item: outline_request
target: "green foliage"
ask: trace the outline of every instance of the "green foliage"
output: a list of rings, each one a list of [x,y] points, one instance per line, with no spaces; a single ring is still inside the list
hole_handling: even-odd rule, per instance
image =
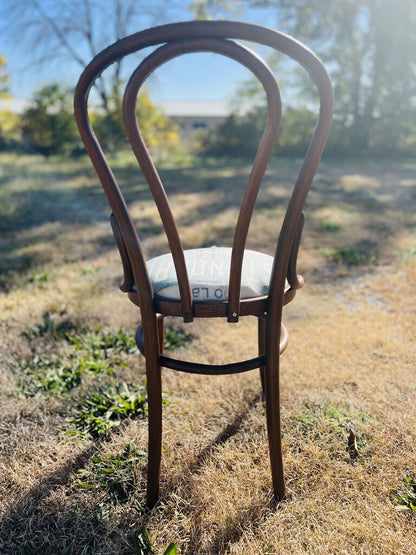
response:
[[[53,317],[52,318],[48,312],[43,317],[42,322],[33,326],[29,326],[27,329],[29,336],[35,337],[39,337],[50,336],[55,339],[62,338],[66,338],[70,332],[74,332],[79,326],[70,319],[66,319],[61,321],[57,323]]]
[[[266,110],[264,106],[257,106],[243,115],[232,113],[218,128],[213,134],[201,133],[197,138],[199,145],[200,151],[213,155],[224,155],[240,157],[254,156],[257,151],[264,130],[266,119]],[[288,108],[284,111],[276,148],[277,153],[292,156],[303,155],[306,151],[307,147],[315,126],[317,117],[309,110]]]
[[[402,480],[406,487],[405,489],[401,488],[400,491],[394,487],[391,491],[394,500],[397,504],[396,509],[400,511],[411,511],[416,517],[416,480],[411,476],[407,476]]]
[[[5,150],[15,148],[17,148],[20,140],[21,130],[21,124],[19,115],[7,109],[3,109],[5,110],[0,110],[0,150]]]
[[[306,153],[307,147],[312,136],[317,120],[317,114],[305,109],[298,108],[296,109],[290,107],[283,111],[282,121],[277,144],[277,151],[279,155],[302,156]]]
[[[98,327],[96,330],[88,331],[83,334],[66,333],[65,336],[68,342],[74,346],[76,350],[86,349],[93,353],[104,351],[106,357],[107,351],[112,350],[118,352],[133,353],[137,352],[137,349],[134,337],[121,327],[117,332],[105,331]]]
[[[41,393],[56,397],[65,395],[82,385],[84,376],[94,374],[112,376],[117,368],[122,367],[126,364],[117,358],[109,358],[109,354],[130,354],[138,352],[133,336],[121,328],[116,333],[98,328],[94,330],[77,330],[78,326],[70,320],[64,320],[58,324],[48,313],[38,325],[29,327],[27,331],[29,337],[37,338],[50,336],[55,340],[66,340],[73,348],[75,352],[70,363],[66,363],[61,357],[49,359],[35,355],[31,360],[20,363],[20,368],[23,372],[19,391],[28,397]],[[106,437],[113,428],[119,426],[122,421],[129,418],[140,418],[144,416],[147,404],[147,397],[145,387],[133,388],[123,382],[119,383],[114,381],[103,384],[98,382],[95,390],[88,392],[78,399],[69,420],[75,427],[66,433],[77,436],[97,438]],[[166,326],[165,348],[171,350],[177,349],[192,341],[193,336],[181,328]]]
[[[28,273],[25,279],[25,283],[40,283],[49,281],[51,278],[51,273],[50,271],[46,269],[41,271]]]
[[[223,155],[243,157],[254,155],[258,147],[259,142],[262,135],[265,123],[265,111],[263,107],[257,107],[241,117],[235,113],[231,114],[218,128],[215,133],[206,136],[205,143],[201,141],[202,148],[205,153],[213,155]]]
[[[144,527],[138,533],[133,536],[133,544],[136,555],[149,555],[156,554],[152,546],[148,532]],[[162,555],[176,555],[177,551],[177,545],[171,542],[166,549]]]
[[[192,341],[194,337],[190,333],[185,330],[181,328],[177,328],[172,326],[166,326],[165,333],[164,344],[164,348],[168,350],[174,350],[180,348],[184,346]]]
[[[20,366],[24,373],[21,382],[21,392],[27,396],[32,396],[38,393],[47,393],[54,396],[58,396],[68,392],[81,385],[83,376],[88,373],[93,374],[99,374],[104,373],[108,375],[113,373],[116,366],[121,366],[123,363],[112,360],[101,360],[98,355],[94,357],[82,356],[75,359],[70,364],[66,363],[59,357],[54,357],[50,359],[41,357],[35,355],[31,360],[22,362]]]
[[[297,415],[294,415],[292,425],[296,431],[295,435],[315,441],[325,443],[325,436],[328,450],[332,452],[332,456],[339,457],[342,452],[342,458],[348,453],[350,459],[354,459],[358,457],[361,459],[365,458],[370,453],[370,447],[366,432],[366,427],[372,422],[372,417],[363,411],[353,411],[349,408],[345,406],[310,404],[305,404]]]
[[[109,383],[103,388],[93,392],[87,393],[73,413],[76,413],[71,420],[77,430],[84,436],[88,435],[95,439],[107,436],[110,430],[119,425],[124,420],[132,417],[136,418],[143,417],[145,412],[147,399],[144,387],[132,389],[124,382],[118,385]]]
[[[238,14],[237,18],[255,21],[257,16],[264,18],[265,12],[270,22],[265,24],[285,31],[302,41],[320,56],[330,72],[335,91],[335,118],[327,149],[335,155],[346,153],[356,156],[370,153],[382,156],[395,154],[412,155],[416,145],[416,105],[414,101],[416,90],[414,55],[416,44],[416,36],[413,31],[416,23],[416,3],[412,0],[402,0],[398,3],[391,0],[364,0],[360,2],[341,0],[273,0],[265,2],[254,0],[237,0],[232,3],[215,0],[194,0],[191,5],[196,18],[215,18]],[[281,57],[271,56],[268,61],[270,66],[276,69],[279,81],[291,83],[288,92],[292,99],[295,88],[301,94],[301,100],[312,99],[312,86],[307,76],[293,70],[291,66],[280,63]],[[252,9],[256,7],[262,9],[256,14]]]
[[[7,62],[5,58],[0,54],[0,99],[9,97],[8,91],[9,75],[5,68],[7,67]]]
[[[283,0],[274,0],[271,4],[276,6],[281,24],[298,39],[303,40],[320,55],[329,68],[335,91],[335,120],[328,148],[334,152],[347,151],[354,155],[371,152],[383,155],[405,150],[407,138],[416,135],[414,98],[415,90],[415,67],[412,53],[416,45],[416,39],[412,31],[416,22],[416,8],[413,0],[404,0],[398,4],[390,0],[351,2],[340,0],[321,0],[312,3],[308,0],[297,0],[290,2]]]
[[[109,359],[109,352],[115,355],[136,353],[135,339],[121,328],[116,333],[106,332],[101,329],[90,331],[76,331],[77,327],[71,320],[65,320],[58,323],[46,313],[42,323],[27,329],[29,337],[37,338],[49,336],[55,340],[65,340],[75,349],[68,364],[62,357],[45,358],[35,355],[31,360],[17,363],[22,373],[19,391],[26,396],[33,396],[40,393],[69,400],[68,394],[73,393],[76,388],[80,388],[81,392],[74,396],[71,404],[69,421],[75,427],[66,432],[68,435],[97,438],[106,437],[113,428],[119,426],[122,421],[129,418],[143,418],[147,404],[147,394],[144,386],[133,388],[124,382],[110,381],[97,380],[95,390],[82,393],[83,378],[92,374],[99,376],[113,376],[116,370],[127,365],[118,357]]]
[[[136,353],[137,349],[134,337],[128,332],[121,327],[115,332],[104,330],[101,327],[94,330],[88,330],[82,329],[78,323],[68,319],[58,322],[47,313],[43,317],[42,322],[36,325],[28,327],[28,332],[30,336],[37,337],[41,337],[49,335],[55,339],[64,339],[78,351],[87,351],[89,354],[87,358],[98,359],[103,357],[106,359],[110,351],[117,353],[124,353],[129,354]]]
[[[15,146],[20,137],[20,120],[19,116],[6,107],[7,108],[0,109],[0,150],[5,150],[11,146]],[[9,83],[9,75],[7,71],[7,61],[0,53],[0,100],[11,98],[8,85]]]
[[[79,364],[72,366],[67,365],[57,358],[48,359],[36,356],[31,361],[23,361],[21,364],[21,369],[25,373],[21,382],[21,392],[26,396],[33,396],[38,393],[42,393],[52,395],[59,395],[67,393],[81,384],[82,369]]]
[[[147,89],[145,89],[139,96],[137,102],[137,116],[140,129],[144,140],[149,149],[155,152],[161,151],[170,152],[175,148],[179,141],[179,135],[177,126],[171,123],[169,119],[151,100]],[[98,138],[102,144],[107,150],[112,151],[121,146],[126,145],[125,132],[122,113],[122,98],[119,85],[109,100],[107,106],[107,110],[103,113],[97,113],[93,114],[92,119],[93,126]]]
[[[341,247],[327,254],[332,260],[338,263],[342,263],[348,266],[363,265],[371,263],[376,263],[377,259],[376,255],[374,253],[357,248],[351,247]]]
[[[64,320],[58,323],[46,313],[41,324],[29,327],[27,331],[28,335],[35,338],[49,336],[56,340],[64,339],[72,345],[77,353],[68,364],[62,358],[56,357],[50,360],[35,355],[32,360],[23,362],[20,367],[24,372],[21,389],[24,394],[30,396],[40,392],[58,395],[69,391],[82,384],[82,377],[87,374],[113,374],[115,369],[125,366],[124,362],[109,357],[110,352],[114,354],[121,353],[131,354],[137,351],[134,338],[121,328],[116,333],[104,331],[100,328],[92,331],[76,331],[77,325],[69,320]]]
[[[72,111],[72,92],[58,84],[51,84],[40,89],[35,95],[32,106],[26,109],[22,117],[22,133],[24,143],[29,150],[47,156],[60,153],[73,153],[80,149],[80,141]]]
[[[107,457],[97,456],[91,458],[91,464],[90,468],[84,468],[76,470],[76,475],[81,477],[82,481],[75,483],[75,487],[86,490],[103,491],[107,494],[107,498],[110,503],[114,505],[123,504],[129,500],[137,489],[136,476],[136,468],[138,459],[147,455],[142,451],[132,448],[129,442],[125,447],[124,451],[121,455],[115,456],[110,454]]]
[[[318,227],[318,230],[322,232],[334,233],[340,231],[341,227],[340,225],[333,222],[329,220],[323,220]]]

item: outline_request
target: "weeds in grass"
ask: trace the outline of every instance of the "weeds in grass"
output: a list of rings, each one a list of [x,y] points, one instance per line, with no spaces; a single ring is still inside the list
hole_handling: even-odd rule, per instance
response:
[[[300,413],[294,416],[292,421],[289,423],[289,427],[294,426],[297,432],[294,437],[301,435],[305,438],[322,441],[324,436],[327,435],[331,445],[335,449],[332,454],[337,457],[342,453],[348,452],[350,458],[354,459],[358,457],[368,457],[370,449],[369,442],[363,429],[365,425],[371,423],[371,417],[362,411],[355,412],[346,407],[342,406],[327,405],[325,406],[318,404],[310,405],[306,404]]]
[[[105,331],[100,328],[81,334],[66,334],[67,341],[74,346],[76,350],[86,349],[93,353],[104,351],[106,357],[107,351],[111,349],[117,352],[122,352],[130,354],[137,352],[137,349],[134,337],[122,328],[119,328],[118,332]]]
[[[416,259],[416,246],[415,246],[411,248],[405,253],[405,259],[408,260]]]
[[[77,351],[86,350],[92,353],[98,353],[103,350],[106,359],[107,351],[111,349],[119,353],[122,352],[130,354],[138,351],[133,336],[122,328],[119,328],[117,332],[106,331],[101,328],[93,330],[80,329],[80,325],[69,319],[66,319],[58,323],[49,314],[45,314],[41,323],[34,326],[28,326],[28,334],[34,337],[43,337],[48,335],[56,339],[66,339]]]
[[[32,272],[28,273],[24,281],[26,283],[40,283],[49,281],[52,277],[52,275],[50,271],[46,270],[41,270],[43,271],[36,272]]]
[[[28,397],[36,395],[38,393],[46,393],[52,395],[60,395],[68,392],[81,384],[81,370],[79,366],[70,367],[66,365],[58,358],[43,358],[36,355],[32,360],[22,362],[20,368],[23,372],[23,376],[20,382],[19,391]]]
[[[82,481],[75,483],[75,487],[87,490],[102,491],[106,492],[108,501],[114,505],[122,504],[128,501],[137,489],[136,476],[136,470],[137,460],[141,457],[146,456],[145,452],[132,448],[129,442],[125,447],[124,452],[120,455],[116,456],[111,454],[106,457],[97,456],[91,458],[91,466],[88,468],[77,469],[76,475],[81,477]]]
[[[135,551],[135,555],[149,555],[156,554],[152,546],[149,535],[146,529],[142,528],[138,533],[133,536],[133,544]],[[168,546],[163,553],[163,555],[176,555],[177,551],[177,545],[171,542]]]
[[[43,317],[43,321],[36,325],[27,327],[27,331],[30,336],[37,337],[43,337],[49,335],[55,339],[62,338],[66,337],[69,333],[77,329],[77,325],[69,319],[66,319],[58,323],[47,312]]]
[[[344,264],[348,266],[355,266],[369,264],[373,264],[377,262],[377,258],[375,254],[371,252],[357,248],[349,247],[342,247],[332,251],[323,253],[325,256],[340,264]]]
[[[411,511],[416,517],[416,480],[411,476],[407,476],[403,479],[403,483],[407,486],[405,490],[398,491],[395,487],[391,491],[395,504],[397,502],[396,509],[400,511]]]
[[[164,348],[168,350],[173,350],[178,349],[190,343],[194,339],[193,335],[183,329],[172,326],[166,326],[164,344]]]
[[[68,435],[74,435],[89,436],[95,439],[99,438],[106,437],[111,429],[120,425],[122,421],[131,418],[140,418],[144,416],[147,404],[147,398],[144,386],[132,390],[125,382],[115,385],[109,383],[100,390],[88,393],[74,410],[74,416],[71,417],[71,422],[75,425],[75,429],[68,431]]]
[[[20,390],[27,396],[32,396],[38,393],[47,393],[52,396],[60,396],[69,392],[81,385],[83,376],[93,374],[113,375],[116,369],[125,367],[126,363],[120,360],[108,358],[108,350],[129,354],[136,351],[134,338],[121,328],[115,333],[98,329],[81,333],[74,333],[75,326],[68,320],[58,324],[47,314],[42,323],[29,329],[29,334],[35,337],[50,335],[55,339],[63,338],[73,347],[77,355],[72,357],[72,363],[64,363],[62,358],[56,357],[50,360],[35,355],[31,361],[25,361],[20,367],[24,373]],[[105,437],[112,428],[119,425],[122,420],[134,417],[142,417],[145,411],[147,397],[144,388],[131,389],[125,382],[100,384],[96,391],[91,391],[84,396],[72,410],[73,414],[70,418],[70,422],[75,425],[75,429],[69,430],[67,435],[88,436],[95,438]]]
[[[340,225],[333,222],[329,220],[325,220],[320,223],[320,224],[318,228],[318,231],[323,232],[334,233],[340,231],[341,227]]]
[[[104,373],[108,375],[113,374],[115,367],[121,367],[125,364],[121,361],[111,360],[105,360],[101,359],[97,356],[89,357],[80,356],[69,364],[64,362],[60,357],[54,357],[50,359],[41,357],[35,355],[31,360],[20,363],[20,368],[23,372],[19,389],[25,396],[33,396],[39,393],[47,393],[50,395],[58,396],[69,392],[75,388],[81,385],[83,376],[88,373],[97,374]]]

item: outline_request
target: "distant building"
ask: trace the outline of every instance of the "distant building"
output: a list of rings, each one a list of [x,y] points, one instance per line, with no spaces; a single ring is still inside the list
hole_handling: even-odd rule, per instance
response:
[[[231,109],[227,102],[219,101],[166,101],[159,104],[171,121],[179,126],[180,132],[182,138],[187,138],[194,132],[201,129],[206,130],[214,129],[224,122],[231,112]]]

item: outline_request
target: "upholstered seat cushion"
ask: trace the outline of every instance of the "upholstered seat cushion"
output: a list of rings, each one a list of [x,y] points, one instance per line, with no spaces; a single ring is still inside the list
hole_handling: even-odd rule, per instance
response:
[[[192,295],[194,301],[227,300],[228,296],[230,266],[231,256],[231,248],[221,248],[214,247],[184,251],[185,258]],[[268,294],[269,281],[272,269],[273,257],[255,251],[245,250],[243,262],[241,290],[241,299],[263,296]],[[147,265],[154,292],[156,298],[168,300],[176,300],[180,298],[175,269],[171,254],[166,254],[150,260]]]

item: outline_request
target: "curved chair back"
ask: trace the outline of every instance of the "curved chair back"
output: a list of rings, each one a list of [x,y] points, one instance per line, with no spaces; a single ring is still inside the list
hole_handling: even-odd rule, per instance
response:
[[[333,106],[332,86],[323,65],[311,51],[289,36],[260,26],[235,22],[215,21],[193,21],[166,25],[139,32],[117,42],[96,56],[86,68],[79,81],[75,96],[75,113],[81,136],[101,181],[112,211],[112,226],[122,258],[124,270],[123,290],[130,293],[132,300],[138,304],[144,312],[155,310],[164,314],[181,315],[185,321],[190,321],[195,317],[226,316],[230,322],[236,322],[241,315],[258,314],[286,295],[288,299],[300,285],[296,273],[296,256],[303,224],[303,206],[327,139],[331,123]],[[227,299],[198,302],[193,297],[183,248],[163,184],[142,137],[136,115],[136,99],[141,86],[152,72],[169,60],[186,53],[207,51],[219,53],[237,61],[249,69],[258,78],[265,90],[268,106],[267,122],[247,184],[235,230],[232,246]],[[253,42],[268,46],[287,55],[301,64],[316,84],[320,98],[320,110],[317,124],[292,194],[279,237],[267,295],[253,299],[241,299],[241,282],[246,240],[255,202],[278,132],[282,113],[279,89],[272,73],[265,63],[249,49],[239,44],[236,40]],[[149,272],[136,230],[119,187],[92,129],[88,113],[88,98],[92,85],[105,69],[120,58],[149,47],[155,47],[154,51],[143,60],[133,72],[125,91],[123,102],[123,116],[127,135],[156,203],[168,239],[180,293],[180,300],[167,302],[155,299]],[[287,278],[290,285],[290,291],[285,290]]]

